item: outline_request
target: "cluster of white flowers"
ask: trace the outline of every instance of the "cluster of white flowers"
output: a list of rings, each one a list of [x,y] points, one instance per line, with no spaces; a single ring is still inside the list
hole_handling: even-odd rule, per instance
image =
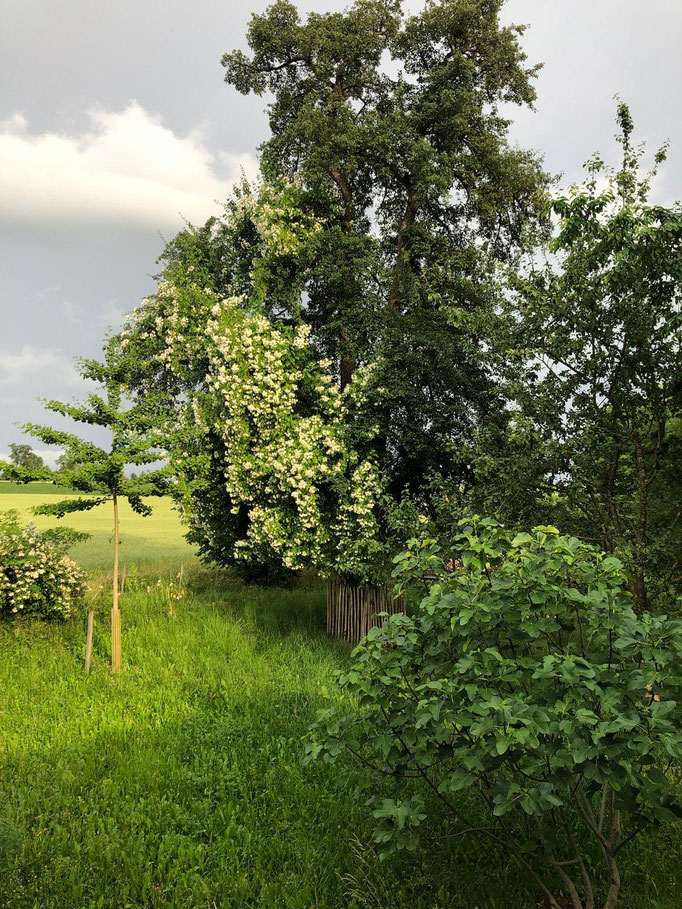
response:
[[[192,406],[194,422],[198,427],[208,424],[222,441],[225,454],[224,477],[235,514],[245,508],[249,519],[246,537],[236,542],[235,557],[247,560],[256,554],[275,553],[288,568],[296,569],[312,564],[323,571],[339,570],[363,574],[362,556],[373,550],[378,528],[374,511],[381,488],[377,472],[369,462],[361,462],[347,442],[347,415],[345,399],[328,371],[329,363],[315,360],[309,342],[310,329],[306,324],[295,329],[276,328],[263,316],[246,313],[239,297],[222,300],[208,326],[210,373],[206,381],[213,394],[205,413],[195,401]]]
[[[144,299],[128,318],[118,338],[119,348],[125,352],[135,340],[138,355],[159,366],[182,379],[193,364],[201,360],[205,344],[204,327],[211,310],[216,306],[217,296],[211,288],[201,286],[191,279],[180,287],[168,280],[159,281],[154,296]]]
[[[192,305],[196,299],[201,299],[205,310],[209,308],[215,295],[209,287],[201,288],[191,283],[182,297],[177,287],[172,282],[164,281],[159,283],[155,300],[154,327],[157,339],[161,342],[159,351],[155,354],[155,359],[166,368],[177,373],[181,371],[179,364],[189,361],[200,352],[201,336],[196,330],[196,325],[190,319],[187,311],[192,312]]]
[[[68,557],[59,553],[37,533],[34,526],[16,528],[0,535],[0,614],[34,614],[48,618],[69,616],[74,603],[83,592],[85,577],[76,564]]]
[[[243,194],[235,206],[237,217],[248,217],[253,223],[263,244],[263,254],[267,257],[274,257],[295,255],[309,242],[310,238],[322,230],[323,222],[308,212],[304,211],[300,204],[301,183],[298,179],[291,180],[281,177],[274,183],[264,183],[258,186],[257,191]]]
[[[334,568],[337,573],[367,580],[370,568],[384,550],[380,540],[380,529],[376,514],[376,505],[384,490],[382,479],[375,465],[366,460],[359,463],[352,473],[345,497],[341,499],[335,521],[336,557]]]
[[[349,439],[353,411],[364,405],[368,386],[373,382],[371,369],[360,370],[342,393],[332,375],[330,361],[315,358],[308,325],[278,327],[263,314],[269,286],[269,263],[278,256],[309,255],[322,224],[303,209],[300,184],[282,179],[241,196],[233,211],[234,219],[248,218],[255,225],[261,244],[252,268],[250,293],[218,295],[194,282],[195,275],[187,275],[180,288],[165,280],[124,331],[149,344],[150,356],[188,387],[187,400],[178,406],[176,425],[168,427],[170,460],[185,492],[184,513],[209,534],[209,525],[194,508],[193,493],[214,480],[216,463],[220,465],[233,513],[246,517],[246,530],[234,545],[234,555],[242,559],[277,557],[292,570],[312,565],[322,571],[338,571],[364,578],[379,547],[379,528],[376,514],[382,487],[375,465],[360,458]],[[207,365],[207,375],[191,373],[196,363]],[[375,432],[370,420],[363,423],[367,437]]]

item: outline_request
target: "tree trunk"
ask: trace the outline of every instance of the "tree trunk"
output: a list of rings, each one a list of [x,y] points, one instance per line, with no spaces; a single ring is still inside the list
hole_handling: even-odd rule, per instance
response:
[[[350,357],[343,355],[340,358],[340,388],[342,392],[352,381],[355,365]],[[340,343],[343,350],[348,341],[348,336],[346,328],[342,326],[340,334]]]
[[[112,672],[117,673],[121,668],[121,617],[118,603],[119,591],[119,535],[118,502],[116,494],[113,494],[114,528],[113,589],[113,604],[111,616],[111,660]]]
[[[392,585],[388,584],[380,586],[368,584],[356,586],[347,584],[337,578],[333,578],[328,581],[327,596],[327,633],[351,643],[356,643],[365,636],[372,626],[382,624],[375,614],[382,612],[392,614],[405,612],[404,597],[394,599],[392,592]]]
[[[408,242],[405,234],[414,222],[418,207],[418,193],[416,189],[410,186],[405,211],[398,228],[397,235],[397,251],[392,284],[388,302],[389,309],[399,310],[403,288],[402,284],[403,272],[406,258],[408,254]]]

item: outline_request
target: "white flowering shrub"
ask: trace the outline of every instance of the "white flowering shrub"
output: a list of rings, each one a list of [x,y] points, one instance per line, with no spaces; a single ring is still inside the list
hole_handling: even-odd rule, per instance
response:
[[[250,274],[249,295],[254,302],[267,306],[270,298],[288,297],[286,283],[293,300],[298,290],[294,274],[309,265],[314,257],[318,238],[322,229],[322,223],[303,208],[302,201],[302,189],[298,182],[281,178],[274,183],[263,183],[256,194],[242,196],[241,213],[249,218],[256,229],[258,240],[258,253],[254,258]],[[278,274],[284,277],[284,288],[281,279]]]
[[[371,460],[360,457],[348,434],[349,416],[363,380],[362,371],[344,394],[334,384],[326,361],[316,359],[308,341],[309,327],[277,327],[264,317],[246,312],[241,296],[216,302],[207,330],[210,367],[206,382],[210,394],[195,396],[187,406],[185,418],[193,423],[195,432],[217,440],[223,455],[223,476],[233,515],[241,517],[245,533],[233,543],[235,559],[263,561],[275,554],[288,569],[295,570],[312,565],[319,569],[370,579],[384,550],[378,540],[377,503],[383,492],[381,479]],[[193,459],[197,453],[182,452],[179,457]]]
[[[0,515],[0,616],[29,615],[45,618],[68,618],[74,605],[84,591],[84,574],[70,558],[40,535],[33,525],[21,527],[15,514]]]
[[[302,206],[302,187],[283,179],[241,192],[221,226],[225,236],[212,227],[205,247],[227,249],[220,271],[224,293],[211,286],[200,236],[182,252],[183,265],[166,269],[155,296],[143,302],[119,337],[119,346],[169,391],[172,402],[162,430],[176,482],[174,493],[190,529],[188,536],[210,560],[239,565],[289,571],[312,567],[324,574],[336,573],[360,582],[383,581],[387,575],[386,488],[372,452],[378,430],[367,392],[373,378],[370,368],[356,368],[352,382],[341,392],[330,361],[320,357],[303,318],[281,319],[282,301],[289,300],[286,311],[296,311],[290,300],[304,293],[295,276],[314,255],[323,225]]]

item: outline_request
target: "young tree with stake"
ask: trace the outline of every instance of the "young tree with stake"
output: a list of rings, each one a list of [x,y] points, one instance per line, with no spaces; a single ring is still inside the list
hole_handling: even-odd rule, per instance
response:
[[[53,515],[60,518],[69,513],[89,510],[108,502],[113,506],[113,566],[111,632],[111,654],[112,670],[117,673],[121,667],[121,625],[119,601],[119,501],[124,498],[136,513],[145,516],[151,514],[151,507],[144,502],[144,497],[162,495],[167,491],[167,472],[164,467],[127,479],[124,472],[127,465],[142,466],[158,462],[162,454],[153,431],[155,406],[151,396],[126,407],[124,399],[124,366],[109,346],[104,362],[84,359],[80,361],[80,373],[84,378],[97,382],[102,388],[102,393],[89,394],[84,402],[71,404],[53,400],[45,402],[46,409],[81,423],[108,429],[111,433],[111,446],[106,449],[71,432],[30,423],[21,427],[25,432],[49,445],[57,445],[65,450],[68,467],[54,475],[54,482],[59,486],[85,494],[38,506],[33,510],[37,513]],[[0,461],[0,469],[5,477],[22,482],[43,478],[45,471],[19,467]]]

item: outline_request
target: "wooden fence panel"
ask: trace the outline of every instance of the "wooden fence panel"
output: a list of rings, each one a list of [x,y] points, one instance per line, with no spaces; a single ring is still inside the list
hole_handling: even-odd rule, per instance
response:
[[[338,579],[330,578],[327,587],[327,632],[331,635],[355,644],[366,635],[371,627],[380,623],[377,614],[383,611],[390,614],[405,613],[404,597],[394,598],[391,584],[380,586],[368,584],[359,586],[346,584]]]

